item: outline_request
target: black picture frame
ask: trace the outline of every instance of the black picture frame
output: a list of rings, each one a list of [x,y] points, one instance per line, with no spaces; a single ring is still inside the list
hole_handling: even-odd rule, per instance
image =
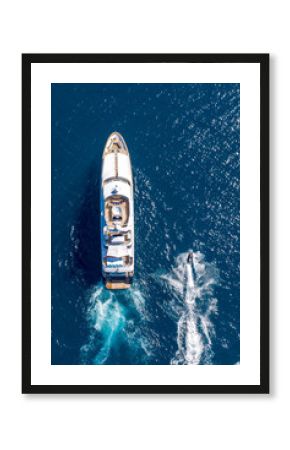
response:
[[[51,393],[115,394],[119,393],[142,394],[248,394],[269,393],[269,54],[22,54],[22,61],[22,393]],[[260,232],[260,380],[260,384],[252,385],[131,385],[31,385],[31,378],[31,67],[32,63],[145,63],[203,63],[207,64],[222,63],[260,63]]]

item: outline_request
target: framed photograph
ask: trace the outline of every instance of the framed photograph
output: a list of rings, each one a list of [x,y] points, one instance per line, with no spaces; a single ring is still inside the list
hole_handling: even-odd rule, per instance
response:
[[[22,54],[22,143],[23,147],[22,256],[23,286],[22,319],[22,392],[28,393],[269,393],[269,54]]]

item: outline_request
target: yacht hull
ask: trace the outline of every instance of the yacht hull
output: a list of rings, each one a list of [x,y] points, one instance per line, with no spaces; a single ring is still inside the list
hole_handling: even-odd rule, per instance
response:
[[[100,205],[101,217],[101,244],[102,266],[102,274],[105,284],[108,289],[125,289],[129,288],[132,282],[134,274],[134,212],[133,181],[132,170],[129,152],[126,143],[120,133],[114,132],[109,137],[104,148],[102,160],[101,191]]]

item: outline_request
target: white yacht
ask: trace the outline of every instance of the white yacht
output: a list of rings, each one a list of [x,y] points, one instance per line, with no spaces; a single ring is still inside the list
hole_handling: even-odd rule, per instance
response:
[[[125,289],[129,288],[133,278],[134,272],[134,215],[133,192],[133,179],[130,158],[127,146],[125,141],[119,132],[113,132],[109,137],[104,148],[102,160],[101,191],[100,205],[101,217],[101,236],[102,258],[102,275],[107,289]]]

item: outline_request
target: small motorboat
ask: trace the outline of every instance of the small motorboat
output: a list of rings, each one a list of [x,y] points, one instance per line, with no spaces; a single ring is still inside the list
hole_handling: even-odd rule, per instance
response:
[[[193,253],[191,252],[188,253],[187,262],[189,264],[193,264]]]
[[[104,148],[102,160],[101,189],[100,207],[101,215],[101,231],[102,275],[107,289],[125,289],[129,288],[132,282],[134,273],[134,214],[133,191],[133,181],[132,170],[129,152],[125,141],[119,132],[113,132],[109,137]]]

